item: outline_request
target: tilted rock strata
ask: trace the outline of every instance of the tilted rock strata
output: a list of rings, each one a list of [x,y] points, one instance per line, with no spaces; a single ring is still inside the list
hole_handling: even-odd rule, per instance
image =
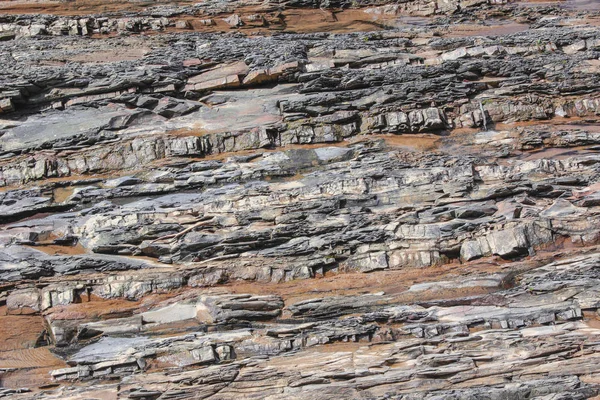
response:
[[[157,6],[112,4],[109,12],[93,13],[94,3],[65,4],[62,14],[21,14],[28,6],[0,4],[7,12],[0,21],[0,224],[0,397],[20,399],[108,398],[131,399],[239,398],[300,399],[349,398],[455,399],[590,398],[600,395],[597,348],[600,250],[600,145],[598,84],[600,39],[598,10],[583,1],[535,4],[515,1],[327,2],[166,4]]]

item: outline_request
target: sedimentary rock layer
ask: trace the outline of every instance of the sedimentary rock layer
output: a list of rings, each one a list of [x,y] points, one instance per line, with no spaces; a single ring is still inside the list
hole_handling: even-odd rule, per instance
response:
[[[0,397],[19,399],[525,399],[585,399],[600,395],[600,169],[600,28],[600,10],[593,1],[532,2],[479,0],[310,2],[294,0],[286,2],[119,3],[87,1],[70,3],[0,2],[0,381]]]

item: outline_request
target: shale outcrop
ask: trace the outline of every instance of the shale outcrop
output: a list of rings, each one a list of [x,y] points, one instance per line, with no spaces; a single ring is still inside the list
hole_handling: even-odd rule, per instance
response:
[[[595,1],[576,0],[540,2],[481,0],[222,2],[85,2],[0,1],[0,398],[21,399],[586,399],[600,396],[600,9]]]

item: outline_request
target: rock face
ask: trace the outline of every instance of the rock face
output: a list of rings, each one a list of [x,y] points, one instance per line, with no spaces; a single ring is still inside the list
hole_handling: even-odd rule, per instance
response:
[[[600,397],[600,128],[600,15],[593,3],[573,0],[541,2],[482,0],[338,1],[139,3],[101,5],[86,0],[75,3],[0,2],[0,287],[0,399],[60,399],[579,399]]]

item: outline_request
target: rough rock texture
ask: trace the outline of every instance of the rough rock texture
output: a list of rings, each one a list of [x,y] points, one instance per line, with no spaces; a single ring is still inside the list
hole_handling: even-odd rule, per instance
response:
[[[583,399],[600,396],[600,9],[594,1],[576,0],[537,2],[474,0],[223,2],[102,3],[90,0],[73,2],[0,1],[0,251],[0,398],[25,399]]]

